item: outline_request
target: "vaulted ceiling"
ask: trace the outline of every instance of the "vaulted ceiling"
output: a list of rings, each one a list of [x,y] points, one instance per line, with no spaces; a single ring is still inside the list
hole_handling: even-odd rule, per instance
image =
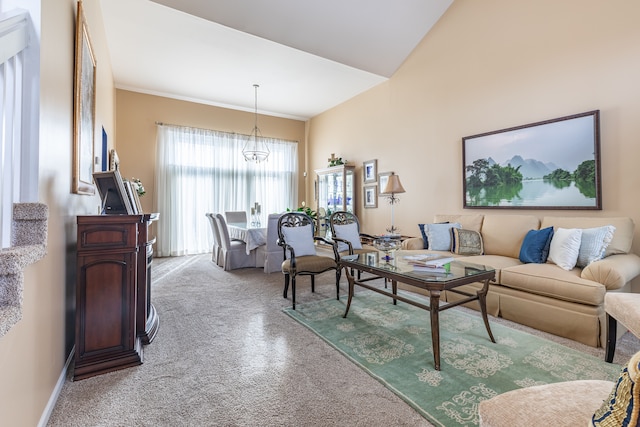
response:
[[[326,0],[319,2],[290,0],[100,0],[116,87],[129,90],[247,111],[254,111],[254,84],[258,84],[258,111],[262,114],[305,120],[331,108],[386,80],[393,74],[454,0]]]

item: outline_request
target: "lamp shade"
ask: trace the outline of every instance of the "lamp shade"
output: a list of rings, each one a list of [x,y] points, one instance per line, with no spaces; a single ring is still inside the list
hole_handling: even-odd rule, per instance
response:
[[[398,175],[392,173],[389,177],[388,181],[384,189],[381,194],[393,194],[404,193],[405,191],[401,183]]]

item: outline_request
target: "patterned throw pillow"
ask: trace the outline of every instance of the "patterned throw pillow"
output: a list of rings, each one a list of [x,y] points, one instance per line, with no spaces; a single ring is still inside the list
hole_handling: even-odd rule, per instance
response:
[[[483,242],[481,234],[478,231],[455,228],[450,228],[451,236],[451,252],[454,253],[464,255],[483,255]]]
[[[540,230],[531,230],[525,235],[519,255],[519,260],[524,263],[546,263],[549,254],[550,246],[553,236],[553,227],[548,227]]]
[[[585,267],[592,262],[599,260],[603,258],[606,250],[612,239],[615,231],[615,227],[611,225],[593,228],[583,229],[582,232],[581,242],[577,262],[577,267]]]
[[[636,426],[640,424],[640,384],[637,383],[640,379],[640,351],[632,357],[627,366],[624,367],[610,395],[592,417],[589,425],[593,427],[605,427]]]

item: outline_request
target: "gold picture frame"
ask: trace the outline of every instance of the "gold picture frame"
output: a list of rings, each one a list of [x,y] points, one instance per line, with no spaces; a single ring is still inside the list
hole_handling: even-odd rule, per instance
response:
[[[92,195],[96,193],[92,178],[94,167],[95,121],[96,91],[96,62],[85,18],[81,0],[77,6],[75,47],[74,94],[74,123],[73,154],[72,193]]]

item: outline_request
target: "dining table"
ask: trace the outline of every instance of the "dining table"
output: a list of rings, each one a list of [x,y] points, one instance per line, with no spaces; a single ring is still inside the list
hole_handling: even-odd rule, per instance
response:
[[[267,234],[267,227],[256,226],[246,222],[227,223],[230,239],[240,240],[246,243],[246,253],[249,254],[253,249],[266,244]]]

